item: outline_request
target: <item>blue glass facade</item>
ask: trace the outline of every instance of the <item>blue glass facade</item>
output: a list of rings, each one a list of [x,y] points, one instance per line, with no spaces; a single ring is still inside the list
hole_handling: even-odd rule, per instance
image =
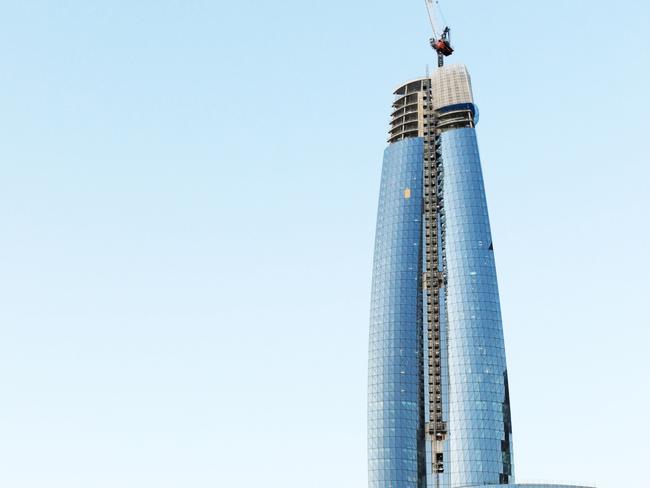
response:
[[[369,348],[368,437],[369,469],[369,487],[374,488],[420,488],[424,481],[422,364],[423,356],[422,335],[422,293],[420,270],[422,251],[421,239],[422,227],[422,185],[423,141],[418,137],[391,144],[385,151],[380,191],[373,270]]]
[[[515,485],[511,418],[507,369],[494,252],[475,127],[478,116],[466,67],[454,65],[437,69],[431,77],[411,81],[396,89],[388,146],[384,154],[377,220],[373,269],[369,347],[368,430],[369,488],[572,488],[558,485]]]
[[[425,85],[411,82],[404,93],[390,144],[384,154],[377,220],[372,289],[369,352],[368,441],[370,488],[451,488],[495,483],[504,484],[513,482],[511,427],[504,345],[492,242],[475,131],[473,127],[449,127],[440,131],[438,143],[441,164],[435,192],[441,197],[432,218],[435,222],[436,276],[441,276],[434,301],[431,286],[425,283],[428,256],[425,226],[425,185],[427,138],[414,136],[414,110],[427,98],[409,91]],[[468,125],[473,124],[475,111],[473,103],[438,108],[438,113],[468,112]],[[438,417],[447,427],[439,443],[431,431],[432,413],[442,409]],[[428,316],[436,306],[437,328],[433,336]],[[400,132],[412,131],[408,137],[398,140]],[[435,395],[441,395],[442,400],[436,404]]]
[[[589,488],[582,486],[566,485],[544,484],[516,484],[500,485],[484,485],[468,487],[469,488]]]
[[[449,406],[449,469],[452,486],[467,486],[490,483],[501,484],[513,481],[511,425],[505,352],[493,248],[475,128],[460,128],[444,132],[441,136],[442,159],[444,167],[444,202],[446,229],[447,295],[446,307],[448,334]]]

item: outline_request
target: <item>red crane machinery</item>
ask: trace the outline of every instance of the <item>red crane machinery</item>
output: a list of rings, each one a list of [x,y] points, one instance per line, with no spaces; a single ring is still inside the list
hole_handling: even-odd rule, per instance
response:
[[[425,0],[428,15],[434,36],[430,40],[431,47],[436,51],[438,58],[438,66],[441,67],[444,65],[444,58],[453,54],[454,50],[451,45],[450,32],[450,27],[445,26],[440,36],[437,35],[433,0]],[[438,10],[440,10],[438,1],[436,0],[436,6],[438,6]]]
[[[433,49],[437,52],[438,56],[438,66],[441,67],[444,65],[444,57],[447,57],[453,54],[454,50],[451,45],[450,36],[450,29],[447,25],[443,31],[443,34],[436,40],[435,38],[431,38],[430,42]]]

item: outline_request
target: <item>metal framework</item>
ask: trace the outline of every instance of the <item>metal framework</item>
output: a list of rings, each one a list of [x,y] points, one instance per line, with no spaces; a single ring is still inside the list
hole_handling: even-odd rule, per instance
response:
[[[444,473],[444,442],[447,436],[447,426],[443,416],[443,391],[441,294],[446,282],[444,256],[444,233],[445,229],[443,215],[444,210],[442,188],[443,182],[441,153],[439,136],[440,132],[437,127],[437,119],[433,106],[430,77],[426,85],[427,101],[425,115],[427,122],[424,137],[424,214],[425,236],[425,267],[423,280],[427,306],[426,320],[428,341],[427,348],[428,353],[429,421],[427,430],[432,446],[432,472],[436,474],[436,486],[439,486],[439,474]]]

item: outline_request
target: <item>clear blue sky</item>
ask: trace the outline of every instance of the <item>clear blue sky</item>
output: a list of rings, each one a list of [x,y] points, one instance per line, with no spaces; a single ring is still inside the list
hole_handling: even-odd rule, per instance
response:
[[[360,488],[366,485],[365,400],[368,309],[375,212],[392,87],[433,65],[423,2],[386,0],[249,2],[195,0],[3,1],[0,11],[0,485],[9,488],[238,488],[258,486],[289,488]],[[481,114],[479,133],[496,250],[509,363],[518,480],[589,482],[603,488],[648,487],[650,295],[649,165],[648,148],[650,6],[644,0],[547,2],[445,0],[444,8],[457,50],[456,61],[469,65]]]

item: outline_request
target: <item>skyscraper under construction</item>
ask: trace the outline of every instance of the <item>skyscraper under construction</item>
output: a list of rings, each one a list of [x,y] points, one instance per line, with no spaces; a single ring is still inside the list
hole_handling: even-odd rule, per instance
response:
[[[443,57],[453,53],[446,28],[442,36],[431,41],[439,56],[439,67],[431,75],[404,83],[395,90],[387,148],[384,155],[377,220],[372,285],[369,348],[368,437],[369,488],[456,488],[514,484],[514,460],[508,379],[494,253],[475,127],[478,121],[468,69],[461,65],[443,66]]]

